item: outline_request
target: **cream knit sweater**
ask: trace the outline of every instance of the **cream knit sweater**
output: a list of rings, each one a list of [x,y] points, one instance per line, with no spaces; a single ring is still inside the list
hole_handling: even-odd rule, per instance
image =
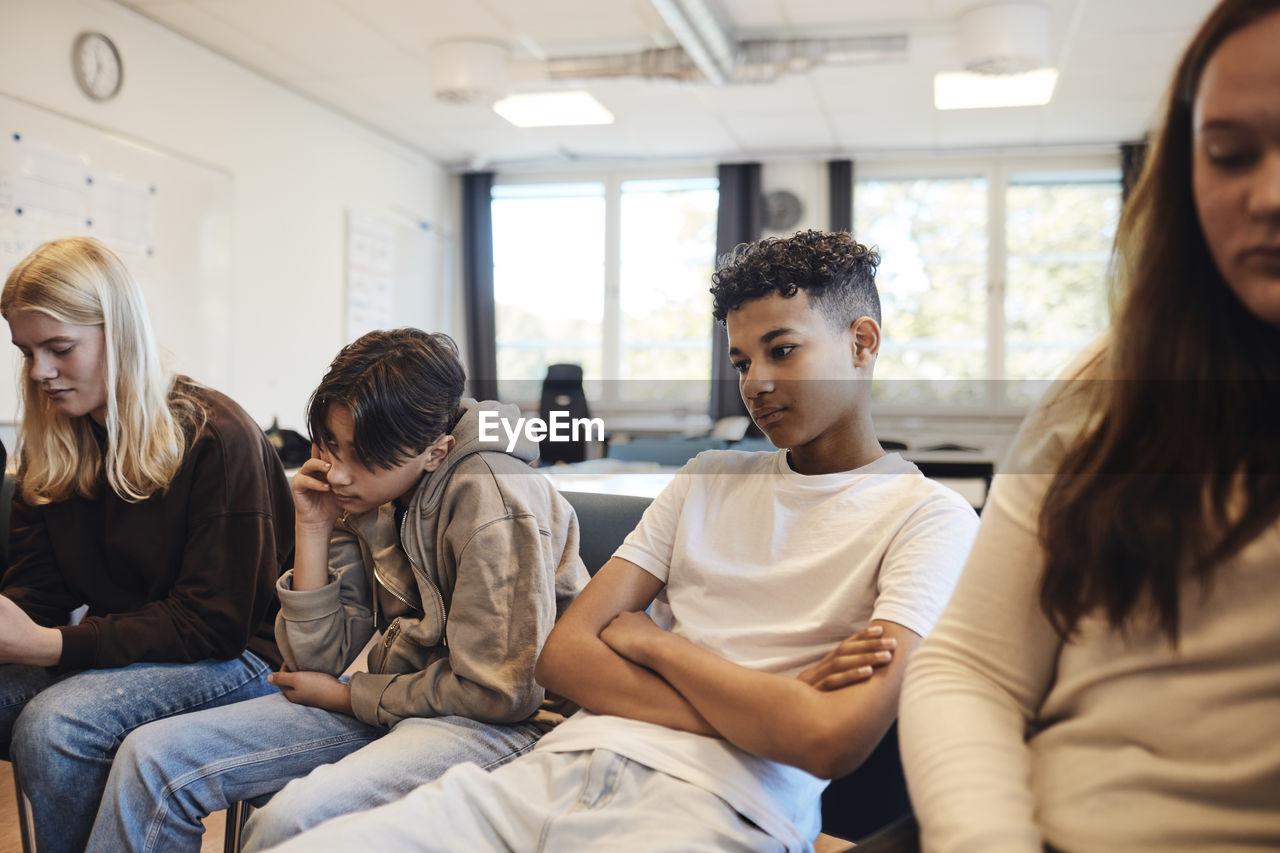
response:
[[[978,536],[952,601],[935,630],[912,659],[903,690],[900,717],[901,749],[926,851],[1042,851],[1045,842],[1062,851],[1192,851],[1280,850],[1280,522],[1274,525],[1216,573],[1207,590],[1192,581],[1182,591],[1181,641],[1175,650],[1153,624],[1117,633],[1101,618],[1086,619],[1073,643],[1062,645],[1046,620],[1036,599],[1044,559],[1036,537],[1038,511],[1050,474],[1088,416],[1070,405],[1041,406],[1028,419],[986,506]],[[1085,357],[1067,377],[1096,378]]]

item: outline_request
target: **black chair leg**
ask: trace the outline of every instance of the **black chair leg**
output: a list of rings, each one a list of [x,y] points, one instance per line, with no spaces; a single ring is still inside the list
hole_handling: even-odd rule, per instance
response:
[[[224,853],[239,853],[242,841],[244,827],[254,808],[247,802],[234,802],[229,805],[226,811],[226,820],[224,834]]]
[[[19,781],[16,766],[12,766],[13,784],[19,822],[20,841],[23,853],[34,853],[36,848],[32,824],[32,817],[30,804],[22,790]]]

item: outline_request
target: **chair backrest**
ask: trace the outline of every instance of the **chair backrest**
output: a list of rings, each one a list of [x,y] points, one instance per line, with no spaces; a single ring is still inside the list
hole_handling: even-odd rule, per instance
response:
[[[583,371],[581,366],[576,364],[551,364],[543,383],[539,410],[541,419],[549,423],[552,411],[567,412],[570,419],[591,418],[583,384]],[[556,462],[579,462],[586,459],[587,440],[583,438],[576,441],[551,441],[545,438],[539,445],[539,464],[552,464]]]
[[[822,795],[822,832],[856,842],[912,812],[898,748],[897,725],[895,721],[865,761],[849,775],[833,781]]]
[[[579,552],[589,573],[593,576],[608,560],[626,536],[635,528],[644,512],[651,502],[650,498],[645,497],[579,492],[561,492],[577,513],[580,531],[580,543]]]

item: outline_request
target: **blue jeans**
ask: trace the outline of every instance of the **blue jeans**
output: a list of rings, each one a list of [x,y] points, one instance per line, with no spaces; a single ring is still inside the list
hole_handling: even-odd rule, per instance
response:
[[[203,817],[234,802],[276,793],[266,805],[254,812],[246,827],[245,850],[261,849],[278,843],[328,818],[389,803],[460,762],[471,761],[488,767],[497,766],[531,749],[541,734],[532,724],[493,725],[462,717],[407,718],[388,730],[369,726],[352,717],[294,703],[279,694],[144,726],[128,737],[116,757],[90,841],[91,850],[132,851],[199,851]]]
[[[43,853],[84,850],[116,750],[131,731],[141,725],[194,710],[237,702],[276,690],[265,682],[269,667],[249,651],[230,661],[208,660],[196,663],[138,663],[123,668],[88,670],[56,678],[43,668],[0,664],[0,736],[16,769],[20,785],[31,802],[37,848]]]

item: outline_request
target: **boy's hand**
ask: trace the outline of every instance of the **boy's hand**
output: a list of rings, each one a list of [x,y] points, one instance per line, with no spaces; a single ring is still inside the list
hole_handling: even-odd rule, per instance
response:
[[[615,616],[600,635],[600,639],[616,653],[634,663],[644,666],[648,665],[644,659],[644,649],[646,640],[665,633],[645,612],[624,611]]]
[[[294,672],[281,671],[268,675],[268,682],[278,687],[287,699],[296,704],[305,705],[354,716],[350,695],[349,685],[326,673],[310,671]]]
[[[820,690],[834,690],[870,678],[876,668],[891,662],[896,642],[893,638],[883,638],[883,626],[874,625],[857,632],[845,639],[816,663],[802,671],[797,677],[802,681]]]
[[[312,451],[312,458],[303,464],[290,483],[295,509],[296,523],[300,525],[331,526],[340,514],[339,504],[333,499],[326,477],[331,464],[322,459],[319,449],[313,444]]]

